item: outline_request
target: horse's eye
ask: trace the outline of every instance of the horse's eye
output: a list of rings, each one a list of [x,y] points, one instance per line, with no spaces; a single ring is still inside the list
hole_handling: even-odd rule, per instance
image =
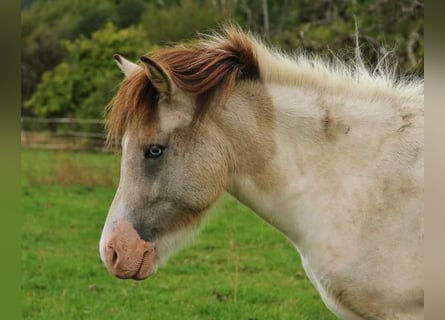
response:
[[[165,148],[164,146],[157,144],[153,144],[146,148],[144,150],[144,157],[146,158],[155,159],[161,156]]]

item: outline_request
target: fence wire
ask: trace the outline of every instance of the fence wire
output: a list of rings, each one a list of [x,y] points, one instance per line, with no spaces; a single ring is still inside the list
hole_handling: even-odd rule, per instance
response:
[[[23,147],[50,149],[73,150],[81,150],[107,152],[112,151],[105,145],[106,137],[104,129],[105,122],[101,119],[87,119],[65,118],[44,118],[22,117],[21,120],[22,129],[21,136],[21,143]]]

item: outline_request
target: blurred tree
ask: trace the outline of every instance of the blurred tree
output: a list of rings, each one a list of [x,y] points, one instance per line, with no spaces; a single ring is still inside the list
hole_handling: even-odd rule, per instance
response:
[[[124,76],[116,65],[112,56],[117,50],[129,59],[136,60],[141,54],[153,49],[147,39],[147,35],[142,28],[133,26],[128,28],[119,30],[112,24],[107,24],[105,28],[93,33],[91,37],[82,36],[72,41],[65,41],[64,46],[69,54],[69,61],[60,63],[54,70],[45,72],[34,94],[25,104],[25,108],[30,108],[35,115],[43,117],[59,117],[70,116],[82,118],[101,118],[105,107],[111,98],[117,85]]]
[[[67,57],[67,53],[62,44],[62,39],[73,39],[81,34],[88,36],[93,32],[103,27],[107,21],[113,21],[115,18],[113,8],[110,1],[92,0],[88,1],[76,0],[60,0],[51,2],[45,1],[34,1],[27,9],[22,11],[22,96],[25,101],[33,94],[41,77],[44,72],[53,68]]]
[[[358,24],[359,42],[365,60],[373,66],[379,58],[391,51],[402,73],[410,73],[423,74],[424,4],[423,0],[306,0],[256,1],[240,0],[234,9],[238,21],[246,28],[254,31],[273,44],[288,50],[300,50],[321,55],[332,58],[333,52],[341,57],[351,55],[355,46],[355,20]]]
[[[44,72],[61,62],[66,55],[65,49],[61,46],[60,39],[52,30],[50,26],[43,24],[35,26],[37,27],[25,37],[27,38],[22,38],[22,62],[21,67],[22,89],[22,98],[25,102],[32,94],[34,92],[41,77]]]
[[[21,3],[21,9],[25,9],[30,7],[32,5],[33,1],[34,0],[22,0]]]
[[[167,43],[187,40],[196,36],[197,32],[206,32],[216,27],[229,17],[229,12],[225,11],[227,7],[220,5],[213,1],[205,1],[181,0],[180,2],[162,1],[162,3],[152,4],[146,10],[141,18],[141,24],[147,31],[151,40],[156,43]]]
[[[149,3],[145,0],[113,0],[115,6],[116,18],[115,23],[118,28],[125,28],[139,23],[142,14],[147,7]]]

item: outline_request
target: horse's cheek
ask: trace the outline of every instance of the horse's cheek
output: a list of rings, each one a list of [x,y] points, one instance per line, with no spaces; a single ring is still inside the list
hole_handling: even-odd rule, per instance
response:
[[[227,178],[227,169],[222,166],[215,165],[215,162],[209,161],[210,162],[205,161],[198,164],[191,165],[184,171],[182,175],[174,177],[170,182],[171,187],[170,190],[174,199],[181,199],[182,203],[181,205],[194,213],[200,213],[205,210],[215,202],[220,195],[225,189]]]

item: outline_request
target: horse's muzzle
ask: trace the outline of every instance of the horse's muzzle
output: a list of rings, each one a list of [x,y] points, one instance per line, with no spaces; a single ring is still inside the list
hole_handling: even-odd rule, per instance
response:
[[[133,278],[131,279],[142,280],[154,274],[156,270],[156,249],[154,244],[143,240],[132,225],[124,219],[120,219],[114,226],[110,235],[106,236],[105,240],[101,242],[101,255],[104,263],[108,270],[114,275],[119,278],[124,279]]]

